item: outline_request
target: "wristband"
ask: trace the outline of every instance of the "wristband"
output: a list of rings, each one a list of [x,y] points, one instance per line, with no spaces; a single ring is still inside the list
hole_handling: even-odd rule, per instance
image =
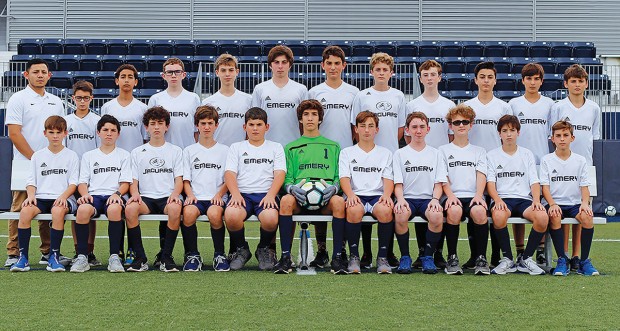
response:
[[[120,190],[119,192],[118,190],[113,193],[117,195],[120,197],[122,196],[120,192]]]
[[[434,197],[433,196],[431,200],[438,200],[439,202],[439,198]]]
[[[552,204],[548,207],[558,206],[558,205],[554,203],[555,204]]]

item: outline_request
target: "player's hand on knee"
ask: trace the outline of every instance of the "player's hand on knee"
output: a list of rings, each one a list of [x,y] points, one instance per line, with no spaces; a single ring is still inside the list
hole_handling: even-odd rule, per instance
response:
[[[403,200],[398,200],[394,207],[394,213],[399,214],[405,213],[408,209],[409,211],[409,206],[405,199],[401,199]]]
[[[552,204],[549,209],[548,213],[550,217],[560,217],[562,216],[562,212],[560,207],[556,204]]]
[[[506,204],[501,198],[496,201],[495,202],[494,206],[493,206],[492,210],[501,211],[505,211],[508,209]]]
[[[328,185],[324,179],[321,179],[320,181],[325,187],[325,189],[323,191],[323,197],[325,201],[329,201],[330,198],[335,195],[338,191],[338,187],[335,185]]]
[[[277,209],[278,207],[276,200],[275,201],[275,196],[265,195],[265,197],[259,202],[259,206],[261,206],[265,209]]]
[[[433,198],[428,205],[427,210],[431,211],[432,212],[442,212],[443,210],[443,209],[438,199],[434,198]]]
[[[488,208],[486,202],[482,196],[474,196],[470,203],[470,207],[472,207],[476,205],[480,205],[484,208],[488,210]]]
[[[190,194],[192,195],[187,195],[187,196],[184,203],[185,206],[191,205],[197,203],[198,200],[197,199],[194,194]]]
[[[306,195],[306,191],[301,188],[305,183],[307,179],[303,179],[301,182],[295,185],[289,185],[286,190],[289,194],[293,195],[297,201],[300,205],[304,205],[305,204],[307,200]]]
[[[65,208],[67,208],[67,199],[63,198],[64,197],[59,197],[54,201],[53,206]]]
[[[118,204],[122,206],[123,206],[124,203],[122,197],[116,194],[114,194],[110,196],[106,202],[106,205]],[[92,201],[92,196],[91,198],[91,203]]]
[[[178,195],[172,194],[167,200],[167,204],[174,203],[181,205],[182,205],[182,202]]]
[[[390,196],[383,194],[379,199],[379,203],[383,203],[384,204],[390,208],[393,208],[393,202]]]
[[[589,216],[593,216],[593,212],[592,209],[588,203],[583,203],[580,205],[579,212],[582,213],[582,212],[585,214]]]
[[[93,200],[91,195],[89,194],[82,196],[78,199],[77,200],[78,205],[86,204],[88,203],[92,203]]]
[[[246,204],[245,205],[245,201],[243,198],[240,194],[232,194],[231,197],[231,199],[228,204],[229,207],[236,207],[245,208]]]
[[[449,195],[445,203],[445,208],[446,210],[450,208],[452,206],[461,206],[462,208],[462,204],[461,202],[455,195],[451,195],[450,197]]]
[[[127,202],[127,204],[129,204],[133,202],[135,202],[139,204],[141,204],[143,203],[140,195],[134,195],[136,196],[132,196]]]
[[[353,196],[347,197],[346,206],[347,207],[352,207],[358,204],[361,204],[361,201],[358,196],[354,194]]]
[[[212,203],[212,204],[223,207],[225,204],[221,196],[217,194],[209,201]]]
[[[533,210],[536,211],[545,211],[545,209],[541,202],[533,202],[532,205]]]
[[[22,204],[22,208],[26,207],[35,206],[36,206],[36,198],[32,197],[28,197],[27,200],[26,198]]]

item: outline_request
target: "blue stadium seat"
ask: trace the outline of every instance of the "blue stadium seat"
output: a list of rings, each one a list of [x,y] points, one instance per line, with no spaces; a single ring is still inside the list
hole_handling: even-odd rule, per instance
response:
[[[468,91],[472,89],[474,76],[473,74],[463,73],[448,73],[446,74],[442,74],[442,82],[445,82],[445,87],[439,89],[441,90],[457,90]]]
[[[79,63],[80,70],[85,71],[97,71],[101,70],[101,67],[102,55],[86,54],[80,56]]]
[[[322,56],[308,56],[305,58],[307,63],[321,63],[322,61]],[[345,57],[345,61],[349,62],[349,59]],[[266,57],[265,60],[266,62]]]
[[[64,53],[63,46],[63,39],[41,39],[41,53],[44,54],[53,54],[57,55],[62,54]]]
[[[544,57],[548,57],[550,56],[551,46],[549,42],[541,41],[536,41],[534,42],[529,42],[529,57],[537,57],[541,58]]]
[[[118,91],[116,89],[112,88],[107,89],[105,88],[96,88],[93,90],[93,94],[94,98],[108,99],[112,99],[118,95]]]
[[[527,57],[513,57],[512,60],[512,73],[521,73],[523,66],[534,61],[531,58]]]
[[[477,65],[482,62],[487,61],[487,58],[483,57],[465,57],[464,60],[466,64],[465,71],[467,73],[474,73],[474,70]]]
[[[391,86],[401,91],[406,94],[413,94],[416,90],[416,85],[421,85],[418,79],[418,75],[413,73],[401,73],[399,74],[395,74],[391,79]],[[422,91],[422,88],[419,89]]]
[[[571,42],[552,42],[550,43],[551,49],[550,56],[555,58],[568,57],[572,57],[573,47],[573,46]]]
[[[516,86],[517,80],[520,80],[518,76],[516,74],[506,73],[498,73],[496,76],[496,81],[495,90],[498,91],[514,91],[516,90]]]
[[[461,90],[452,90],[450,94],[451,94],[451,100],[452,100],[456,103],[468,100],[473,98],[477,95],[477,91]]]
[[[278,45],[284,45],[285,41],[283,40],[263,40],[263,44],[262,53],[264,56],[267,56],[271,48],[272,48]]]
[[[356,57],[361,56],[365,57],[372,56],[372,54],[376,52],[375,51],[374,42],[370,41],[352,41],[351,43],[352,45],[351,56]]]
[[[303,57],[307,56],[308,52],[306,42],[303,40],[284,40],[284,44],[291,49],[295,57],[296,56],[303,56]]]
[[[520,91],[494,91],[494,95],[498,98],[502,100],[507,102],[512,99],[520,96],[524,94]]]
[[[438,62],[442,63],[442,71],[445,73],[463,73],[465,70],[466,63],[463,57],[445,57],[444,58],[440,58]]]
[[[573,42],[573,52],[572,57],[579,58],[595,58],[596,56],[596,49],[594,43],[588,42]]]
[[[237,58],[239,63],[261,63],[266,62],[266,57],[260,56],[240,56]]]
[[[507,50],[507,46],[505,42],[501,41],[486,41],[488,42],[484,42],[484,52],[483,56],[488,57],[505,57],[506,55]]]
[[[480,41],[464,41],[463,44],[463,51],[462,56],[467,57],[473,57],[477,56],[478,57],[485,56],[484,53],[484,43]]]
[[[541,91],[541,93],[542,95],[550,98],[556,101],[558,100],[565,99],[568,95],[568,94],[567,90],[556,90],[554,91]]]
[[[354,41],[344,40],[333,40],[328,44],[339,46],[343,51],[345,53],[345,57],[349,57],[352,56],[353,46]]]
[[[417,57],[402,57],[398,56],[400,57],[395,57],[394,60],[395,64],[415,64],[417,69],[419,66],[421,62],[421,59]]]
[[[545,74],[544,77],[543,83],[540,90],[543,91],[553,91],[564,88],[563,87],[563,74]]]
[[[317,72],[313,73],[310,73],[306,74],[307,88],[310,89],[313,87],[322,83],[325,81],[326,77],[324,72]]]
[[[174,43],[174,54],[178,56],[184,55],[187,56],[191,56],[195,55],[196,51],[196,45],[194,40],[175,40]]]
[[[461,57],[463,53],[463,43],[459,41],[442,41],[441,43],[440,54],[441,57]]]
[[[493,62],[498,73],[511,73],[512,67],[512,59],[508,57],[490,57],[486,60]]]
[[[240,48],[240,55],[243,56],[259,56],[263,55],[262,50],[262,40],[241,40],[239,44]]]
[[[150,55],[152,51],[152,41],[148,39],[131,39],[133,40],[128,40],[128,54],[131,55]],[[110,54],[114,54],[111,51]]]
[[[237,40],[219,40],[217,44],[218,48],[218,55],[224,54],[226,53],[230,54],[234,56],[239,56],[240,54],[240,48],[239,41]]]
[[[370,67],[369,63],[370,61],[370,57],[351,57],[350,60],[348,67],[348,71],[352,73],[359,74],[369,74],[370,72]],[[356,76],[355,78],[360,78]]]
[[[600,90],[607,94],[611,91],[611,81],[608,75],[606,74],[590,74],[588,78],[588,90],[591,91]]]
[[[441,96],[442,96],[448,99],[452,99],[452,96],[450,91],[444,90],[440,90],[439,92]]]
[[[158,72],[163,72],[163,63],[168,60],[171,56],[165,55],[151,55],[147,57],[147,58],[145,71]],[[187,71],[191,71],[191,56],[189,61],[185,61],[182,55],[180,58],[184,63],[185,69]]]
[[[578,58],[576,59],[580,62],[578,63],[583,66],[589,74],[602,74],[603,72],[603,66],[599,58]]]
[[[85,46],[86,40],[84,39],[64,39],[63,44],[64,54],[75,54],[80,55],[85,54]]]
[[[324,49],[328,46],[332,44],[330,41],[324,40],[312,40],[306,42],[307,48],[307,55],[310,56],[322,56],[322,53]],[[337,45],[341,47],[345,53],[345,56],[347,56],[347,47],[341,43],[340,43],[336,40],[333,44]],[[349,50],[348,56],[350,56],[350,47]]]
[[[506,44],[507,48],[506,49],[506,56],[509,57],[528,57],[529,55],[529,43],[527,42],[508,41]]]
[[[191,76],[196,76],[196,73],[186,72],[186,78],[181,81],[182,85],[185,89],[189,91],[193,91],[194,87],[193,83],[192,85],[191,82]]]
[[[569,57],[561,57],[555,59],[557,63],[556,68],[556,73],[558,73],[563,74],[567,68],[574,64],[578,64],[579,62],[577,58]]]
[[[9,64],[9,70],[12,71],[18,71],[22,72],[25,71],[26,63],[28,61],[32,59],[37,58],[40,56],[36,54],[16,54],[18,55],[13,55]]]
[[[116,71],[116,70],[119,66],[125,62],[125,55],[103,55],[101,61],[101,70],[104,71]]]
[[[107,54],[114,55],[125,55],[129,54],[129,47],[130,41],[126,39],[110,39],[108,40],[107,41],[107,47],[108,51]]]
[[[114,76],[115,72],[113,71],[99,71],[96,77],[95,78],[95,88],[112,89],[116,89],[117,87]],[[141,82],[140,78],[139,80],[139,84]]]
[[[156,89],[144,88],[142,89],[134,90],[134,95],[138,98],[144,100],[148,100],[151,96],[160,92],[164,90],[165,89]]]
[[[35,54],[41,54],[41,40],[39,39],[21,39],[18,44],[18,54],[22,55]]]
[[[125,57],[125,63],[133,65],[139,72],[146,71],[147,69],[148,56],[146,55],[128,55],[126,56]]]
[[[196,72],[198,70],[200,63],[203,63],[203,73],[206,69],[205,65],[206,65],[210,63],[214,63],[217,58],[217,56],[194,56],[191,63],[192,63],[192,72]]]
[[[170,56],[174,54],[174,46],[175,48],[174,40],[169,39],[167,40],[151,40],[152,45],[151,46],[151,54],[154,55],[165,55]]]
[[[96,79],[98,75],[98,72],[94,71],[74,71],[73,74],[73,78],[72,83],[74,84],[78,81],[82,80],[90,82],[94,87],[96,83]]]
[[[253,90],[254,86],[256,86],[259,82],[259,73],[253,72],[242,72],[238,75],[237,80],[237,88],[242,91],[246,93],[251,93]]]
[[[550,57],[540,57],[536,58],[531,58],[531,61],[540,64],[543,68],[545,72],[549,74],[556,73],[556,66],[557,64],[555,59]]]
[[[47,62],[49,70],[52,71],[56,71],[57,69],[57,64],[56,62],[58,55],[52,54],[40,54],[42,55],[37,55],[36,57],[44,60]]]
[[[86,54],[100,55],[104,55],[108,54],[107,47],[107,40],[105,39],[88,39],[85,43],[85,50]]]
[[[355,74],[351,74],[351,79],[352,83],[351,84],[361,90],[371,87],[373,84],[373,78],[370,74],[366,73],[353,73]]]
[[[18,87],[20,88],[26,85],[28,83],[23,75],[23,71],[5,71],[3,77],[3,87]]]
[[[374,44],[374,52],[383,52],[395,57],[397,56],[397,42],[393,41],[375,41]]]
[[[417,57],[419,56],[419,52],[418,43],[417,41],[399,41],[398,40],[397,45],[396,53],[398,57]]]
[[[195,54],[199,56],[218,56],[217,41],[215,40],[200,40],[196,41],[196,50]]]
[[[142,74],[141,72],[142,87],[146,89],[165,89],[167,88],[166,83],[162,77],[160,72],[143,72]]]
[[[58,88],[67,88],[67,89],[71,88],[73,83],[72,81],[74,73],[75,72],[69,71],[58,71],[53,74],[49,81],[50,86],[52,86]]]
[[[81,57],[80,55],[61,54],[57,56],[56,61],[57,69],[55,70],[64,71],[76,71],[80,69],[79,65],[79,61]]]
[[[421,57],[439,57],[440,55],[441,43],[436,41],[419,41],[418,44],[418,56]]]

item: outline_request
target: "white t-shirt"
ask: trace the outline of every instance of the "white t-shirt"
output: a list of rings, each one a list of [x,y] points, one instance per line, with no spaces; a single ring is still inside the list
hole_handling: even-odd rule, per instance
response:
[[[113,116],[119,121],[121,128],[120,134],[118,139],[116,142],[117,147],[130,151],[143,144],[148,137],[145,127],[142,122],[143,116],[148,107],[147,105],[137,99],[133,99],[130,104],[125,107],[120,105],[117,98],[114,98],[104,104],[101,108],[101,114],[102,116],[106,114]]]
[[[548,97],[542,96],[534,103],[530,103],[524,96],[520,96],[509,101],[513,114],[518,117],[521,125],[520,134],[517,141],[518,145],[531,150],[535,157],[536,164],[540,164],[540,159],[545,155],[549,153],[549,147],[548,143],[552,125],[551,120],[551,111],[554,101]]]
[[[353,99],[359,91],[358,88],[344,82],[339,87],[335,89],[329,86],[324,82],[310,89],[308,98],[318,100],[323,105],[324,111],[324,117],[320,127],[321,135],[329,139],[339,143],[341,148],[349,147],[353,145],[352,133],[350,123]]]
[[[172,97],[167,91],[163,91],[151,96],[148,103],[148,107],[161,106],[169,112],[170,116],[170,125],[168,130],[165,135],[166,141],[178,146],[182,149],[196,142],[194,135],[196,128],[194,124],[194,115],[198,106],[200,106],[200,99],[198,95],[185,89],[176,97]]]
[[[131,154],[132,177],[139,182],[139,187],[140,195],[146,197],[155,199],[168,197],[173,193],[175,182],[175,177],[183,177],[183,171],[182,152],[182,148],[167,142],[159,147],[155,147],[147,143],[134,149]]]
[[[404,197],[408,199],[431,199],[433,195],[433,191],[435,183],[443,183],[447,182],[447,175],[446,175],[442,157],[438,150],[433,147],[428,145],[419,152],[407,145],[395,152],[393,158],[394,184],[403,184]]]
[[[98,148],[85,153],[81,159],[79,183],[84,183],[88,185],[88,191],[90,195],[111,195],[118,189],[121,182],[132,183],[132,172],[129,152],[123,149],[117,147],[111,152],[106,154]]]
[[[571,206],[581,204],[581,187],[589,186],[590,184],[588,179],[587,162],[584,157],[576,153],[571,153],[570,157],[566,160],[562,160],[554,153],[550,153],[542,158],[541,163],[541,185],[548,185],[552,196],[555,202],[559,205]]]
[[[226,165],[226,170],[236,173],[237,184],[240,192],[245,194],[258,193],[265,193],[269,191],[274,179],[274,171],[281,170],[286,172],[286,161],[283,148],[279,143],[267,140],[260,146],[257,147],[251,144],[246,140],[231,145],[227,158]]]
[[[308,93],[307,88],[303,85],[290,79],[284,87],[280,88],[274,84],[272,78],[255,86],[252,96],[251,107],[259,107],[266,111],[270,128],[266,134],[265,138],[278,143],[284,146],[300,137],[299,126],[296,109],[302,101],[308,99]]]
[[[422,112],[428,117],[429,121],[430,130],[426,137],[426,143],[431,146],[436,148],[449,143],[448,134],[451,134],[447,121],[445,117],[450,109],[455,107],[455,103],[452,101],[440,95],[433,103],[429,102],[421,95],[406,104],[407,108],[405,119],[410,114],[414,112]]]
[[[531,189],[531,185],[539,182],[535,160],[533,153],[528,149],[518,146],[516,152],[512,155],[505,153],[501,147],[493,150],[487,153],[487,162],[488,166],[487,177],[487,182],[496,182],[496,188],[500,198],[515,198],[532,200]]]
[[[5,125],[16,124],[22,126],[21,132],[24,137],[33,151],[39,150],[48,146],[48,142],[43,133],[44,129],[44,124],[47,118],[54,115],[64,116],[64,106],[61,99],[52,94],[45,92],[43,96],[38,95],[29,85],[22,90],[12,95],[7,103]],[[18,160],[26,160],[27,158],[20,153],[14,145],[13,150],[13,159]]]
[[[97,124],[100,118],[100,116],[90,111],[84,118],[80,118],[73,113],[64,117],[67,122],[67,126],[68,134],[64,142],[65,146],[77,153],[80,158],[88,151],[95,149],[101,145],[100,139],[97,133]]]
[[[447,174],[449,181],[450,187],[457,198],[473,198],[476,193],[476,182],[477,172],[487,175],[486,151],[481,147],[470,144],[462,148],[452,143],[440,146],[439,150],[442,155],[444,170]]]
[[[245,140],[246,133],[243,129],[245,112],[251,107],[252,96],[248,94],[235,89],[234,94],[228,97],[220,93],[219,91],[203,100],[202,105],[211,105],[215,107],[219,116],[219,124],[214,134],[214,139],[220,143],[229,146],[233,143]]]
[[[383,178],[393,180],[392,159],[392,154],[387,148],[377,145],[368,153],[363,150],[357,144],[341,150],[339,160],[339,178],[350,178],[352,189],[355,194],[361,196],[379,196],[383,195]]]
[[[398,141],[398,129],[405,126],[406,101],[403,93],[399,89],[391,88],[386,91],[378,91],[371,87],[358,93],[354,99],[350,122],[355,126],[356,117],[360,112],[368,110],[376,114],[379,118],[379,132],[375,138],[375,143],[386,148],[393,153],[399,148]]]
[[[513,113],[511,107],[505,102],[495,97],[486,105],[482,104],[477,97],[476,97],[464,102],[474,110],[476,115],[473,127],[469,133],[469,140],[471,144],[482,147],[487,151],[494,149],[501,146],[501,142],[497,128],[498,120],[504,115],[508,114],[512,115]]]
[[[27,178],[26,186],[32,186],[36,187],[35,197],[38,199],[57,199],[62,193],[66,191],[69,185],[77,185],[79,176],[79,159],[76,153],[68,148],[64,148],[59,152],[54,154],[46,147],[35,152],[31,158],[29,174]]]
[[[573,124],[575,140],[571,144],[571,150],[576,153],[585,157],[588,165],[593,165],[593,140],[597,140],[601,138],[600,129],[600,107],[593,101],[587,99],[581,108],[577,108],[572,104],[568,98],[566,98],[557,102],[552,109],[552,116],[555,122],[563,119]]]
[[[229,149],[226,145],[217,143],[209,149],[198,143],[186,147],[183,151],[183,163],[184,167],[183,174],[183,179],[190,182],[192,187],[192,191],[198,200],[211,200],[218,191],[224,182],[224,175],[226,168],[226,161]]]

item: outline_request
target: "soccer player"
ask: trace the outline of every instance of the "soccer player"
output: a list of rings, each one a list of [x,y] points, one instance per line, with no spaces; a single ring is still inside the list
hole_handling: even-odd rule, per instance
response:
[[[29,174],[26,182],[27,196],[22,205],[18,227],[18,237],[20,254],[19,259],[11,268],[13,272],[30,270],[28,258],[29,254],[29,245],[31,234],[31,219],[41,213],[52,213],[50,251],[46,270],[53,272],[65,271],[65,266],[59,262],[60,247],[64,231],[64,218],[66,214],[75,211],[76,205],[73,195],[77,186],[79,173],[79,159],[76,153],[62,145],[63,140],[67,134],[67,123],[61,116],[53,115],[45,119],[44,134],[50,144],[32,154]]]
[[[303,85],[290,79],[289,72],[293,64],[293,54],[290,48],[283,45],[277,45],[269,51],[267,59],[269,67],[272,73],[272,78],[255,86],[252,96],[251,106],[260,108],[265,110],[271,122],[278,124],[269,129],[265,138],[272,141],[279,143],[283,146],[300,137],[299,124],[297,120],[296,111],[297,106],[304,100],[308,99],[308,93],[307,88]]]
[[[245,132],[242,128],[244,123],[243,117],[246,111],[250,108],[252,99],[251,95],[235,89],[235,83],[239,70],[237,59],[233,56],[227,53],[219,56],[215,62],[215,73],[220,82],[220,89],[214,94],[203,100],[202,105],[211,105],[216,108],[218,114],[219,120],[213,139],[219,143],[224,145],[229,146],[233,143],[245,140]]]
[[[9,137],[13,145],[13,160],[30,160],[34,152],[47,146],[48,142],[40,133],[47,118],[53,115],[64,116],[63,102],[56,96],[45,91],[45,87],[51,76],[47,62],[38,58],[27,61],[26,68],[23,74],[29,84],[22,90],[11,96],[6,106],[6,122]],[[8,267],[17,262],[19,257],[18,236],[18,220],[8,220],[7,260],[3,266]],[[50,240],[50,234],[49,221],[39,221],[39,231],[41,239],[40,251],[42,255],[39,264],[47,264],[48,260]],[[27,196],[26,191],[12,191],[11,212],[19,212]],[[61,262],[68,264],[71,260],[60,255]]]
[[[301,209],[306,202],[306,192],[298,185],[308,181],[323,181],[328,186],[323,190],[325,205],[316,212],[325,215],[332,215],[333,249],[331,271],[336,274],[346,274],[347,266],[341,256],[344,237],[345,219],[345,204],[344,199],[336,194],[339,190],[338,161],[340,150],[339,144],[322,136],[318,128],[324,120],[323,107],[319,101],[313,99],[302,101],[297,109],[297,115],[303,129],[302,137],[288,144],[285,148],[287,170],[284,185],[287,194],[281,200],[279,223],[282,256],[276,267],[275,273],[289,273],[291,269],[291,259],[290,255],[293,224],[291,215],[309,211]],[[323,265],[314,264],[318,267],[323,267]],[[318,262],[318,257],[314,262]]]
[[[123,235],[123,225],[121,220],[124,203],[122,196],[128,192],[129,186],[132,181],[130,157],[130,153],[116,146],[116,142],[120,134],[121,126],[117,119],[110,115],[103,115],[96,125],[96,131],[101,143],[99,148],[87,152],[81,157],[80,173],[78,189],[81,196],[77,201],[79,205],[76,215],[75,229],[77,244],[77,256],[71,268],[70,272],[84,272],[90,269],[88,258],[89,253],[88,246],[88,230],[91,219],[105,213],[109,221],[108,225],[109,247],[108,271],[113,272],[125,272],[122,262],[118,254],[121,249],[121,239]]]
[[[338,143],[341,149],[354,145],[352,135],[353,127],[350,123],[350,119],[353,100],[359,89],[347,83],[342,80],[342,73],[346,67],[345,53],[339,46],[331,45],[324,49],[322,56],[321,68],[325,71],[326,78],[324,82],[310,89],[308,98],[318,100],[322,104],[324,112],[323,119],[321,125],[321,135]],[[326,241],[327,223],[323,222],[315,222],[316,238],[318,249],[315,259],[309,265],[313,267],[321,267],[329,262],[329,257],[326,248]],[[347,256],[342,256],[344,260]]]
[[[226,162],[225,183],[230,193],[230,199],[225,210],[226,223],[232,243],[237,245],[231,258],[230,265],[231,270],[240,270],[247,262],[251,256],[245,237],[244,228],[244,221],[253,214],[257,216],[260,222],[260,240],[255,253],[261,270],[271,270],[276,262],[276,258],[269,246],[275,236],[278,225],[278,192],[284,182],[286,170],[286,164],[283,147],[279,143],[264,139],[269,127],[267,120],[267,113],[262,109],[255,106],[246,111],[244,129],[248,135],[248,140],[232,144]]]
[[[469,217],[469,222],[473,223],[472,237],[474,246],[472,250],[476,253],[474,274],[479,275],[489,275],[490,271],[486,256],[488,237],[487,205],[483,195],[486,184],[486,174],[487,170],[486,155],[484,148],[470,144],[468,136],[474,124],[476,114],[473,109],[465,104],[461,104],[450,110],[446,116],[450,129],[454,134],[454,140],[449,144],[441,146],[439,150],[442,155],[444,170],[447,174],[448,182],[443,185],[443,190],[447,198],[444,207],[447,221],[444,227],[448,251],[448,260],[445,270],[446,274],[461,275],[463,272],[458,262],[457,247],[460,223],[465,217]]]
[[[578,220],[582,225],[581,238],[581,258],[577,271],[581,275],[600,275],[592,264],[589,256],[593,235],[593,213],[590,206],[589,185],[587,171],[587,161],[585,157],[571,151],[571,144],[576,138],[573,133],[575,125],[565,121],[558,121],[552,127],[552,141],[556,148],[555,152],[544,156],[541,161],[541,181],[543,196],[549,205],[550,233],[558,257],[558,261],[553,275],[566,276],[569,272],[569,262],[563,242],[564,238],[561,228],[561,220],[565,217],[572,217]]]
[[[183,152],[183,167],[184,191],[187,197],[184,204],[183,217],[181,228],[187,259],[183,266],[183,271],[200,271],[202,267],[202,261],[197,245],[198,236],[196,224],[196,219],[201,215],[208,215],[214,249],[213,267],[215,271],[226,271],[231,270],[224,249],[225,229],[222,218],[226,199],[227,188],[224,184],[224,175],[229,148],[225,145],[218,142],[213,138],[218,129],[219,115],[213,106],[208,105],[198,107],[194,116],[194,120],[199,132],[199,138],[198,142],[185,148]]]
[[[355,135],[360,139],[356,145],[343,149],[340,154],[339,167],[340,185],[346,197],[346,236],[350,251],[350,258],[347,269],[348,273],[359,274],[361,267],[359,255],[359,243],[362,217],[367,213],[371,213],[378,222],[378,230],[379,248],[376,261],[378,274],[391,274],[391,267],[387,259],[389,241],[393,236],[392,212],[393,202],[391,197],[394,187],[392,168],[392,153],[385,147],[375,144],[374,140],[379,132],[379,117],[373,111],[362,111],[356,117]]]
[[[409,144],[394,153],[393,160],[395,191],[397,202],[394,208],[395,218],[395,231],[401,254],[400,262],[396,272],[406,274],[412,272],[412,260],[409,253],[409,228],[408,223],[411,218],[419,216],[428,221],[427,230],[424,235],[424,250],[421,254],[422,271],[427,274],[434,274],[438,272],[433,256],[441,237],[443,225],[443,209],[439,201],[443,193],[442,184],[448,181],[442,165],[443,160],[438,150],[427,144],[425,140],[430,131],[429,119],[424,113],[415,111],[407,116],[405,129],[410,138]]]
[[[143,117],[143,122],[150,137],[149,142],[134,149],[131,153],[131,161],[133,182],[130,186],[131,197],[127,202],[125,213],[130,244],[135,251],[136,258],[126,271],[148,271],[147,259],[142,243],[140,224],[138,218],[142,214],[165,214],[169,216],[166,226],[163,247],[158,254],[160,261],[159,267],[162,272],[174,272],[179,271],[172,257],[172,253],[179,229],[182,204],[180,197],[183,189],[183,178],[182,151],[180,147],[165,141],[165,134],[168,130],[171,121],[169,112],[161,106],[148,108]]]
[[[545,273],[532,258],[538,245],[543,237],[549,220],[545,210],[540,201],[541,194],[540,187],[534,155],[530,150],[517,145],[517,138],[520,132],[521,126],[518,118],[513,115],[503,115],[498,122],[497,129],[502,142],[502,146],[487,153],[488,170],[487,175],[487,188],[489,196],[494,200],[491,208],[493,224],[503,256],[498,265],[493,269],[491,273],[501,275],[519,270],[534,275],[541,275]],[[528,240],[528,244],[519,261],[515,264],[511,248],[510,237],[507,226],[508,217],[522,217],[533,223]]]

